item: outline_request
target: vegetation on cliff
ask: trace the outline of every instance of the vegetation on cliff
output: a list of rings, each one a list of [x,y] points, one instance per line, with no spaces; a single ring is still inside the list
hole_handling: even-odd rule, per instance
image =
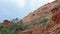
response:
[[[12,23],[9,23],[13,25],[11,26],[10,27],[6,21],[5,20],[6,24],[5,23],[1,23],[0,26],[0,34],[18,34],[18,32],[26,29],[30,29],[30,26],[28,25],[23,24],[22,20],[20,20],[18,18],[14,19],[10,21]],[[7,28],[7,26],[8,26],[8,27]]]
[[[9,23],[13,25],[11,26],[10,27],[6,21],[8,20],[6,20],[1,24],[0,25],[0,34],[17,34],[21,31],[27,30],[32,28],[31,27],[29,24],[23,24],[22,20],[20,20],[17,18],[15,19],[14,19],[10,21],[12,23]],[[39,22],[39,24],[43,24],[43,26],[46,22],[47,24],[48,19],[43,19],[43,20]],[[3,23],[6,22],[6,24]],[[7,28],[7,26],[8,26],[8,27]]]

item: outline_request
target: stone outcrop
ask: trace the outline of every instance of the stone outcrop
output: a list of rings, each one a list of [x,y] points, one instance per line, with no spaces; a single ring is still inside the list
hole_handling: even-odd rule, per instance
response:
[[[60,7],[58,6],[60,2],[60,0],[57,0],[53,2],[43,6],[38,9],[34,12],[31,13],[23,19],[24,22],[28,22],[33,23],[37,22],[41,19],[47,17],[52,20],[51,23],[50,23],[45,27],[47,28],[43,27],[38,27],[34,28],[31,30],[26,31],[25,29],[25,31],[21,31],[20,34],[26,34],[24,33],[29,34],[60,34]]]
[[[60,34],[60,7],[57,11],[56,9],[57,13],[56,11],[52,16],[52,22],[49,24],[48,24],[47,28],[41,27],[37,27],[31,30],[26,31],[26,30],[19,33],[21,34],[25,33],[23,34],[27,33],[25,34]]]
[[[55,12],[55,10],[57,10],[57,7],[60,2],[59,0],[57,0],[51,3],[49,3],[37,9],[37,10],[34,11],[35,11],[29,14],[30,14],[23,18],[23,21],[26,24],[26,23],[29,23],[30,24],[38,23],[42,18],[49,18],[49,19],[52,18],[52,14]],[[54,11],[53,10],[54,10]],[[53,12],[53,13],[52,12]]]
[[[39,27],[35,28],[31,30],[26,30],[28,31],[24,30],[26,31],[21,31],[20,34],[40,34],[45,30],[42,28]]]
[[[8,27],[7,26],[9,27],[10,26],[12,26],[12,25],[11,21],[7,20],[4,20],[3,22],[4,26]]]

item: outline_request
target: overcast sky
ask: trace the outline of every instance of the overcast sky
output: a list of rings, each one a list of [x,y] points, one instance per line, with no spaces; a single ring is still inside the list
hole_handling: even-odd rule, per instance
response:
[[[0,22],[1,22],[6,19],[10,20],[16,18],[20,18],[21,19],[25,16],[31,12],[32,12],[41,6],[50,2],[55,1],[53,0],[0,0]]]

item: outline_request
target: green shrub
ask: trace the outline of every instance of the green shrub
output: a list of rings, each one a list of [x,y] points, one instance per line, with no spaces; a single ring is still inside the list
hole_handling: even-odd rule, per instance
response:
[[[60,3],[56,6],[59,8],[60,8]]]
[[[3,26],[4,25],[0,24],[0,34],[16,34],[20,31],[28,29],[30,29],[30,27],[27,23],[27,25],[23,24],[22,20],[19,20],[16,18],[17,19],[10,21],[14,24],[11,26],[8,27],[10,28]]]
[[[42,25],[43,26],[47,24],[49,20],[48,18],[46,18],[42,19],[39,23],[39,25]]]

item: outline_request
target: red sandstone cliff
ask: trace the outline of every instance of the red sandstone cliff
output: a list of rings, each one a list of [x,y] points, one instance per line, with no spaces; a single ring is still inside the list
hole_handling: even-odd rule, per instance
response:
[[[56,9],[57,13],[56,11],[52,16],[52,22],[49,24],[48,24],[47,28],[41,27],[37,27],[31,30],[25,31],[20,32],[20,34],[60,34],[60,7],[57,11]]]
[[[20,34],[60,34],[60,9],[58,5],[59,5],[60,1],[60,0],[57,0],[53,2],[43,6],[35,11],[35,12],[30,13],[30,14],[23,19],[23,22],[28,22],[33,23],[37,22],[42,18],[48,17],[48,18],[52,20],[51,23],[48,24],[47,28],[43,27],[38,27],[34,28],[31,30],[26,30],[28,31],[24,30],[26,31],[21,31]],[[37,17],[36,18],[36,16],[37,16]]]

